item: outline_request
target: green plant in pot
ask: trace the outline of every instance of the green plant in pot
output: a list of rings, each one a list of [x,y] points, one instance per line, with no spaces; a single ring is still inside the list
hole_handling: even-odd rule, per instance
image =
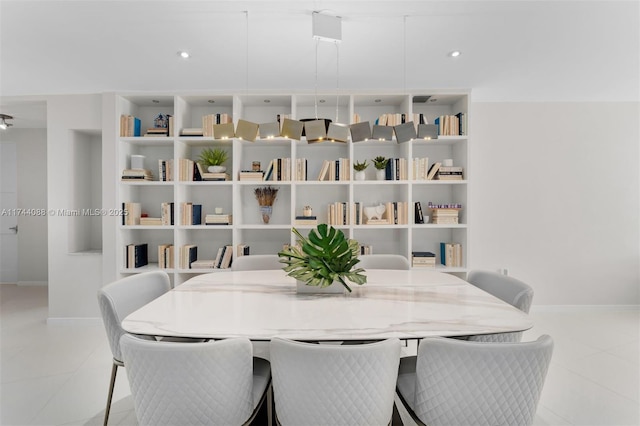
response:
[[[206,148],[201,151],[199,158],[199,161],[202,166],[207,168],[209,172],[217,173],[221,173],[227,170],[223,165],[228,159],[228,155],[227,151],[221,148]]]
[[[283,269],[290,276],[310,286],[327,287],[336,281],[343,285],[348,292],[352,291],[347,281],[361,285],[366,283],[367,277],[363,275],[364,269],[354,267],[358,262],[359,244],[356,240],[347,239],[342,231],[325,224],[319,224],[315,229],[311,229],[306,239],[296,228],[292,228],[292,232],[298,237],[298,246],[293,246],[278,253],[281,263],[286,265]]]
[[[369,164],[366,159],[362,162],[361,162],[356,161],[353,166],[355,171],[356,171],[355,175],[355,179],[358,180],[364,180],[365,178],[365,171]]]
[[[379,180],[385,180],[386,176],[385,175],[385,169],[389,160],[383,156],[378,156],[373,159],[372,160],[376,169],[376,179]]]

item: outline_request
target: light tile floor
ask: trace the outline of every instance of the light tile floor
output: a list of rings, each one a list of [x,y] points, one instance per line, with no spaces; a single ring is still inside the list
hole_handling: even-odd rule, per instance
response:
[[[47,324],[47,293],[45,287],[18,287],[14,285],[0,285],[0,425],[101,425],[111,366],[111,356],[103,326],[100,321],[63,324]],[[534,425],[640,425],[640,312],[636,310],[596,309],[560,312],[556,309],[538,309],[534,306],[532,313],[536,326],[525,334],[524,340],[532,340],[543,334],[550,334],[555,339],[555,349]],[[125,372],[120,369],[117,379],[110,425],[135,425],[136,421]]]

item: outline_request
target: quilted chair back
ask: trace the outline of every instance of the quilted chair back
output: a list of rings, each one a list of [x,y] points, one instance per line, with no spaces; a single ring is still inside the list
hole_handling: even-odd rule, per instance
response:
[[[130,276],[111,283],[101,288],[98,292],[98,300],[110,346],[114,359],[122,362],[122,357],[120,349],[120,338],[125,332],[121,326],[122,320],[131,313],[170,290],[170,280],[168,274],[163,271],[151,271]]]
[[[430,426],[449,425],[531,425],[535,414],[553,351],[553,340],[549,335],[543,335],[537,341],[521,343],[481,343],[442,338],[424,339],[419,345],[416,369],[416,380],[414,410],[419,419]]]
[[[139,339],[130,335],[123,335],[120,342],[134,403],[135,412],[140,425],[241,425],[250,417],[253,409],[253,373],[252,348],[249,339],[237,338],[199,343],[156,342]]]
[[[246,255],[234,258],[232,265],[232,269],[241,271],[258,270],[274,270],[281,269],[284,265],[279,262],[279,257],[276,255]]]
[[[524,312],[528,313],[532,303],[534,292],[532,288],[527,284],[515,278],[491,271],[470,271],[466,280],[475,286],[489,293]],[[522,337],[522,332],[515,332],[513,333],[506,333],[470,336],[468,340],[486,342],[520,342]]]
[[[273,387],[277,420],[283,425],[387,425],[391,421],[400,354],[400,343],[398,339],[390,339],[377,343],[348,346],[324,345],[296,342],[275,337],[271,342],[271,360]]]
[[[374,255],[359,255],[360,262],[355,266],[367,269],[381,269],[404,270],[410,270],[410,264],[407,258],[401,255],[385,254],[381,254],[377,255],[373,254]]]

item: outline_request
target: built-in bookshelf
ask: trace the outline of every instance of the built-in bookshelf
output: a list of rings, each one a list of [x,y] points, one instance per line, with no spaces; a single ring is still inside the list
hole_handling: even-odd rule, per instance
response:
[[[396,253],[411,259],[413,252],[436,254],[435,268],[441,271],[464,274],[469,257],[468,224],[468,175],[469,169],[468,92],[443,93],[430,91],[413,94],[392,94],[310,95],[306,94],[276,95],[117,95],[114,121],[119,130],[122,115],[138,118],[142,136],[119,136],[117,142],[117,173],[120,178],[127,169],[128,178],[118,181],[118,206],[135,205],[146,221],[122,220],[116,232],[117,268],[121,276],[165,266],[175,286],[198,274],[225,270],[214,267],[217,255],[231,247],[233,255],[275,254],[286,244],[296,243],[290,228],[311,229],[314,223],[332,223],[375,254]],[[274,129],[282,128],[284,117],[297,120],[320,118],[336,120],[336,101],[339,123],[368,122],[373,126],[386,115],[396,121],[424,121],[429,124],[447,119],[446,133],[465,133],[398,142],[393,135],[389,140],[368,140],[340,142],[308,142],[303,135],[300,140],[271,135]],[[220,179],[198,181],[207,170],[193,166],[203,148],[221,148],[229,153],[225,171]],[[279,190],[267,224],[254,195],[255,188],[269,185]],[[259,125],[259,133],[254,141],[225,136],[230,122],[236,127],[239,119]],[[127,268],[127,245],[147,244],[148,263],[140,268]],[[446,266],[440,261],[441,243],[458,244],[455,266]],[[377,180],[372,159],[380,155],[390,159],[385,180]],[[434,223],[429,205],[455,206],[456,218],[442,216]],[[145,179],[133,179],[131,156],[143,161]],[[356,180],[353,164],[367,160],[364,180]],[[159,122],[158,116],[172,126],[164,133],[150,130]],[[386,208],[382,217],[367,217],[367,211],[381,205]],[[315,221],[302,221],[305,206],[311,207]],[[442,180],[436,172],[429,180],[429,170],[437,163],[443,168]],[[182,247],[198,247],[186,254]],[[222,117],[219,128],[215,117]],[[182,167],[190,167],[187,174]]]

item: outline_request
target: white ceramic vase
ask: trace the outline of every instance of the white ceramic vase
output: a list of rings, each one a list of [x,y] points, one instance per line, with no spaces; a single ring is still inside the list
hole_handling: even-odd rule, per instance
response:
[[[376,169],[376,180],[385,180],[386,178],[386,170],[382,169]]]
[[[355,180],[360,181],[364,181],[365,179],[365,172],[364,170],[362,171],[356,171],[355,174]]]
[[[226,171],[226,167],[224,166],[208,166],[207,170],[211,173],[223,173]]]

